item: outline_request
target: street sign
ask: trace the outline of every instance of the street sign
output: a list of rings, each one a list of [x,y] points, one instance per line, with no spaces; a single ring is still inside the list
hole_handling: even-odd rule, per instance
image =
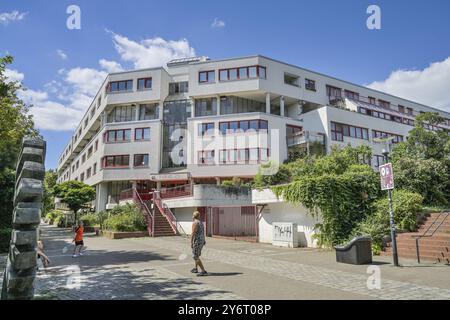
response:
[[[384,190],[390,190],[394,189],[394,177],[393,172],[392,163],[386,163],[388,164],[381,165],[379,168],[381,180],[381,189]]]

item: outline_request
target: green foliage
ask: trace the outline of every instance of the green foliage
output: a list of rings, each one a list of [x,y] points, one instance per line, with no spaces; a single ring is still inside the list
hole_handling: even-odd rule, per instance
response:
[[[272,162],[270,162],[261,165],[256,176],[255,177],[253,183],[253,188],[261,189],[268,186],[272,186],[287,183],[291,181],[291,172],[289,169],[288,165],[279,166],[277,171],[277,165]]]
[[[418,219],[422,211],[422,207],[423,197],[419,194],[404,190],[395,190],[393,193],[393,200],[394,222],[399,230],[410,231],[417,231]],[[383,244],[383,239],[390,234],[389,215],[389,206],[387,196],[385,196],[377,200],[374,204],[374,210],[372,214],[368,215],[366,219],[359,223],[350,238],[357,235],[368,235],[372,237],[373,245],[379,246],[381,248]]]
[[[146,225],[145,220],[143,215],[138,208],[134,205],[126,204],[127,205],[119,206],[115,207],[109,218],[106,219],[103,223],[103,227],[105,230],[121,232],[143,231],[146,229]]]
[[[4,253],[8,252],[11,235],[11,228],[9,227],[3,226],[5,227],[0,226],[0,253]]]
[[[97,214],[85,214],[81,216],[79,220],[82,221],[84,226],[88,226],[92,227],[94,226],[98,226],[100,222],[99,215]]]
[[[373,210],[373,203],[380,193],[379,186],[379,176],[371,167],[362,163],[370,155],[370,151],[365,147],[352,148],[346,147],[342,149],[333,149],[330,155],[315,159],[310,158],[298,160],[290,164],[293,181],[289,185],[273,186],[272,189],[276,195],[293,204],[301,204],[306,207],[313,216],[320,216],[321,222],[317,226],[319,245],[330,247],[346,241],[354,228]]]
[[[77,212],[87,203],[95,199],[95,195],[96,193],[94,188],[90,186],[79,181],[68,181],[61,184],[55,185],[53,189],[56,197],[60,198],[62,202],[66,203],[70,209],[74,212],[75,216],[75,221],[77,221]]]
[[[43,210],[42,214],[45,216],[46,213],[54,209],[54,200],[53,189],[56,184],[57,178],[57,173],[53,170],[49,170],[45,172],[44,187],[43,206]]]
[[[48,212],[47,213],[45,216],[45,221],[50,224],[54,224],[57,220],[57,222],[61,222],[63,220],[64,216],[64,215],[61,211],[57,210],[52,210]]]

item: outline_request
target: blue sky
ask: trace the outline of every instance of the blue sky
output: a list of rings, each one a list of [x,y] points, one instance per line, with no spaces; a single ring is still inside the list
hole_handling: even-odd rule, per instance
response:
[[[260,54],[360,84],[366,85],[450,111],[450,98],[447,93],[450,80],[450,0],[421,1],[332,1],[212,1],[149,1],[137,0],[117,1],[95,0],[83,1],[45,0],[13,1],[3,0],[0,4],[0,55],[11,54],[16,59],[9,73],[21,81],[29,89],[23,98],[35,105],[34,112],[37,124],[48,143],[47,168],[56,168],[58,157],[71,135],[74,124],[78,122],[106,72],[119,68],[128,69],[156,64],[175,55],[188,52],[208,56],[213,59]],[[375,4],[381,7],[381,30],[369,30],[366,26],[367,6]],[[81,7],[81,30],[66,29],[67,8],[71,3]],[[158,52],[162,46],[168,53]],[[405,88],[405,78],[410,85]],[[215,19],[218,24],[212,26]]]

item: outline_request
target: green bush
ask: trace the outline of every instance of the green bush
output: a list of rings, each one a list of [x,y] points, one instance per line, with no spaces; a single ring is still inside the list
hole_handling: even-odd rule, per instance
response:
[[[105,230],[122,232],[143,231],[146,229],[146,225],[145,220],[143,215],[137,207],[133,205],[127,204],[122,206],[118,206],[110,212],[110,217],[106,219],[103,223],[103,227]]]
[[[99,216],[96,214],[86,214],[80,217],[80,221],[82,221],[84,226],[88,226],[92,227],[94,226],[98,226],[100,222],[99,220]]]
[[[422,207],[423,197],[416,193],[404,190],[395,190],[393,193],[393,201],[394,219],[397,229],[407,231],[416,231],[418,226],[418,218],[422,211]],[[383,239],[390,234],[389,213],[389,208],[387,196],[379,199],[374,203],[374,212],[371,214],[356,227],[351,237],[358,235],[367,235],[371,236],[374,248],[383,246]]]
[[[55,224],[55,222],[60,222],[64,217],[63,213],[61,211],[55,210],[51,210],[46,214],[45,219],[49,224]]]

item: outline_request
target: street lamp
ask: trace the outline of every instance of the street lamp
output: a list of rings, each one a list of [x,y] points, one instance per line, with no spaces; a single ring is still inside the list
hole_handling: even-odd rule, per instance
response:
[[[392,250],[394,266],[399,266],[398,259],[398,255],[396,239],[396,231],[394,221],[394,217],[392,199],[392,190],[388,189],[389,210],[390,216],[390,226],[392,246]],[[373,141],[377,143],[385,143],[387,148],[383,148],[382,153],[385,158],[385,163],[389,163],[389,159],[391,142],[394,138],[393,136],[385,138],[374,138]]]

